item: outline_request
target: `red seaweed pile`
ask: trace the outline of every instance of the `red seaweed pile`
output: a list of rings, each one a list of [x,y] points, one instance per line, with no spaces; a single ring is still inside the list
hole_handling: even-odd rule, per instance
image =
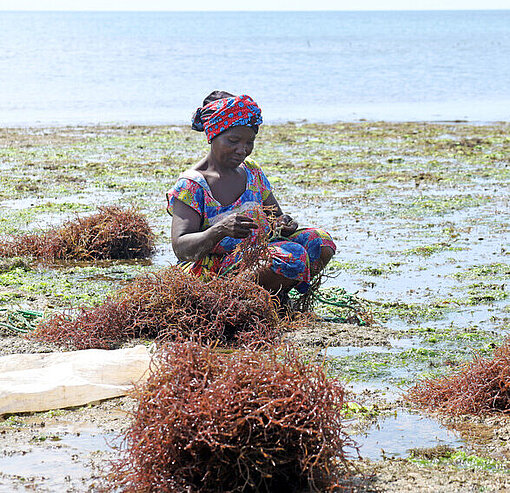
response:
[[[98,213],[85,217],[78,217],[73,221],[69,221],[57,228],[51,229],[41,234],[26,234],[0,241],[0,256],[8,257],[19,256],[33,256],[47,261],[64,260],[95,260],[148,258],[154,251],[154,242],[155,236],[150,227],[146,218],[134,209],[124,209],[117,207],[101,207]]]
[[[130,284],[96,307],[82,307],[74,317],[64,313],[56,314],[40,323],[32,336],[41,341],[52,342],[71,349],[83,349],[94,348],[111,349],[132,338],[149,338],[161,341],[181,337],[201,336],[204,340],[217,341],[224,345],[238,346],[263,341],[268,342],[276,340],[279,336],[278,319],[271,295],[261,287],[241,274],[234,277],[214,277],[208,282],[187,274],[176,265],[161,271],[140,276]]]
[[[130,492],[232,492],[288,492],[333,490],[337,482],[346,479],[349,474],[346,447],[357,447],[343,430],[339,409],[343,406],[344,390],[338,381],[327,378],[321,366],[304,362],[288,349],[268,349],[264,351],[236,351],[232,354],[217,352],[212,345],[201,345],[191,340],[163,347],[156,356],[155,368],[148,381],[136,389],[137,407],[133,413],[133,421],[126,433],[121,458],[114,464],[110,487]]]
[[[407,399],[425,408],[452,415],[469,414],[478,415],[495,412],[510,413],[510,339],[507,342],[496,350],[492,358],[478,356],[472,361],[464,365],[452,375],[436,379],[424,379],[407,391]]]

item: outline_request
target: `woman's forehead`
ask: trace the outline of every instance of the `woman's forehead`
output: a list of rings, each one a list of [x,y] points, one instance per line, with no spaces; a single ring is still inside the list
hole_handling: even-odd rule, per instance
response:
[[[251,127],[247,126],[234,126],[227,129],[227,130],[222,133],[225,135],[235,135],[240,137],[249,138],[253,138],[256,136],[256,132]]]

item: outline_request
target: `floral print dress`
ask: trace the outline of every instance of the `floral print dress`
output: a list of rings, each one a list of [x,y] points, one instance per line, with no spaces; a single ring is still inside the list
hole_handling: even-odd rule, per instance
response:
[[[168,204],[167,210],[172,216],[174,200],[180,200],[201,215],[201,230],[205,230],[219,221],[229,214],[238,213],[251,216],[262,207],[271,192],[271,185],[260,167],[252,159],[247,159],[240,166],[245,170],[247,178],[246,189],[238,199],[229,205],[223,205],[215,199],[205,178],[200,172],[191,169],[181,175],[167,196]],[[274,272],[297,282],[296,289],[300,292],[306,292],[309,288],[311,276],[310,271],[319,260],[323,246],[327,246],[335,250],[335,245],[330,235],[323,230],[311,228],[302,228],[284,239],[278,238],[269,243],[272,261],[271,268]],[[204,276],[209,272],[221,274],[232,268],[239,260],[233,252],[236,247],[242,240],[226,237],[216,245],[211,253],[194,262],[180,262],[185,270],[199,276]]]

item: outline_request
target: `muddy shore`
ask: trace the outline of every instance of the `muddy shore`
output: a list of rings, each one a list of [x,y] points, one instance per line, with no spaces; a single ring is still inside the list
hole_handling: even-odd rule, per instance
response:
[[[411,406],[401,396],[419,378],[446,374],[477,354],[488,355],[507,338],[510,327],[509,287],[510,179],[510,124],[357,122],[330,125],[294,124],[261,127],[253,156],[264,169],[284,210],[304,225],[320,226],[332,233],[338,248],[320,293],[333,298],[341,287],[367,305],[375,322],[368,326],[317,320],[285,335],[309,353],[326,354],[328,372],[344,381],[353,405],[346,411],[346,425],[361,446],[362,461],[355,461],[361,479],[354,483],[359,491],[402,491],[465,492],[510,490],[510,419],[506,415],[452,418],[428,414]],[[93,213],[101,205],[136,205],[148,217],[157,236],[157,253],[149,261],[46,264],[29,259],[0,259],[0,309],[38,310],[46,316],[57,311],[98,304],[110,293],[144,272],[161,269],[174,261],[170,243],[170,221],[165,209],[165,195],[178,174],[200,158],[207,149],[202,136],[183,127],[153,126],[70,127],[0,129],[0,237],[44,230],[81,214]],[[0,417],[3,453],[0,457],[0,491],[95,491],[108,461],[117,455],[118,433],[127,426],[134,402],[128,397],[71,409]],[[0,355],[25,352],[47,352],[56,348],[28,340],[4,328],[0,333]],[[339,308],[319,303],[314,311],[328,320],[345,315]]]

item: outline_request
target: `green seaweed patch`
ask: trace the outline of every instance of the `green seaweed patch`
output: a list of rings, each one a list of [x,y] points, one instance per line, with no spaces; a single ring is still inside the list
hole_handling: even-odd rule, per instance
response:
[[[457,347],[459,351],[463,352],[476,350],[480,353],[491,354],[495,347],[504,343],[505,337],[501,330],[497,331],[480,329],[478,326],[466,327],[441,327],[436,328],[426,327],[411,327],[406,334],[419,336],[427,346],[432,348],[436,346],[441,348],[446,346],[450,348]]]
[[[2,294],[2,302],[14,301],[19,302],[23,300],[30,303],[44,298],[49,306],[75,307],[79,305],[93,305],[101,302],[124,281],[133,277],[133,275],[125,274],[121,275],[119,271],[115,276],[115,271],[104,271],[100,274],[93,274],[92,268],[74,268],[67,270],[61,270],[57,276],[54,270],[37,268],[32,270],[27,270],[21,266],[0,274],[0,288],[9,289]]]
[[[408,385],[424,375],[439,375],[450,371],[451,367],[457,365],[471,356],[471,352],[462,353],[457,350],[439,349],[420,347],[394,353],[390,352],[363,352],[353,356],[340,357],[327,359],[326,364],[333,375],[340,375],[344,378],[349,378],[356,381],[372,381],[376,380],[395,385]]]
[[[346,271],[354,272],[364,274],[371,276],[385,276],[399,271],[403,263],[401,262],[396,262],[380,263],[376,265],[370,264],[363,262],[343,261],[333,260],[328,263],[326,273],[333,275],[337,272]]]
[[[496,459],[481,456],[474,454],[469,454],[463,450],[456,451],[452,449],[448,450],[446,448],[435,457],[429,458],[430,455],[427,449],[410,449],[411,455],[408,459],[409,461],[423,466],[432,467],[439,465],[450,466],[458,469],[480,471],[499,472],[510,473],[510,466],[508,462],[504,462]]]
[[[393,319],[398,319],[407,322],[427,321],[443,319],[447,314],[457,309],[458,304],[450,300],[431,303],[415,303],[393,302],[371,302],[372,311],[375,319],[385,322],[391,321]]]
[[[491,340],[480,339],[478,346],[471,339],[468,346],[465,341],[455,340],[451,341],[445,339],[444,343],[410,348],[399,352],[391,352],[385,351],[377,352],[371,351],[361,352],[353,356],[333,357],[326,359],[326,366],[330,375],[358,381],[371,382],[375,381],[400,386],[407,386],[423,378],[436,378],[450,373],[460,365],[472,359],[474,350],[479,356],[490,356],[497,345]]]
[[[421,246],[410,249],[404,250],[402,253],[405,255],[414,255],[426,257],[433,255],[433,254],[445,251],[460,251],[465,249],[465,248],[454,246],[447,242],[440,242],[429,245]]]
[[[509,296],[509,294],[506,283],[492,283],[480,282],[466,286],[460,285],[452,288],[457,291],[462,291],[464,296],[460,296],[455,299],[452,293],[448,302],[461,306],[491,305],[506,300]]]
[[[460,195],[433,197],[424,196],[417,198],[390,203],[386,211],[387,215],[398,215],[398,217],[405,219],[426,217],[431,215],[438,216],[443,216],[462,209],[469,208],[478,207],[489,202],[493,198],[483,195]]]
[[[23,416],[21,415],[11,414],[13,415],[4,415],[4,419],[0,421],[0,427],[7,428],[28,428],[30,425],[24,421]]]
[[[363,420],[371,420],[377,417],[381,414],[381,411],[377,405],[378,404],[374,404],[366,406],[359,404],[355,402],[344,402],[341,411],[342,415],[347,419],[355,418]]]
[[[387,263],[383,263],[376,266],[369,266],[362,269],[360,273],[366,274],[372,276],[386,276],[394,273],[399,271],[401,266],[402,266],[402,262],[391,262]]]
[[[331,260],[327,267],[327,271],[332,273],[336,271],[347,271],[362,272],[363,268],[362,264],[359,262],[345,261]]]
[[[469,305],[476,305],[497,302],[508,298],[509,295],[506,284],[482,283],[475,283],[477,284],[472,284],[467,287],[467,292],[468,296],[462,300],[463,303]]]
[[[510,278],[510,264],[504,263],[494,263],[476,266],[473,266],[467,269],[455,273],[448,276],[458,280],[473,280],[477,279],[482,280],[490,280],[496,278],[500,278],[505,279]]]
[[[35,200],[25,208],[4,210],[0,212],[0,234],[5,235],[19,234],[22,231],[26,231],[30,228],[32,230],[46,230],[48,227],[46,223],[47,217],[43,221],[39,215],[45,214],[57,217],[58,214],[67,213],[67,217],[75,213],[89,212],[97,207],[95,206],[73,202],[53,202],[47,201],[37,204]]]

